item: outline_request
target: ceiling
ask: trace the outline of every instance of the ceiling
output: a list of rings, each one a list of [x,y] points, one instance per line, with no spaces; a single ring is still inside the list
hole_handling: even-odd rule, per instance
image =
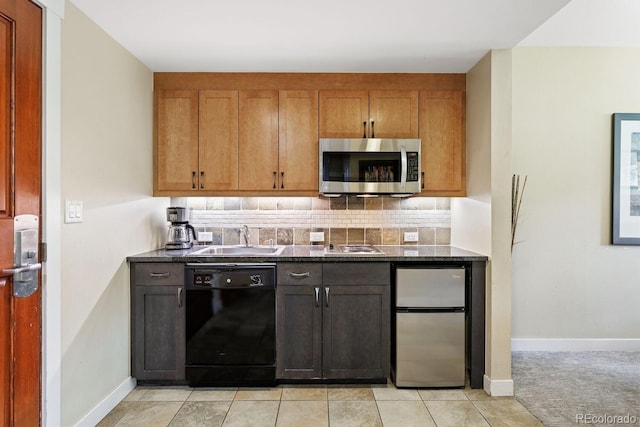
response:
[[[465,73],[490,50],[519,46],[640,46],[640,0],[270,0],[70,0],[73,4],[153,71],[282,72],[448,72]]]

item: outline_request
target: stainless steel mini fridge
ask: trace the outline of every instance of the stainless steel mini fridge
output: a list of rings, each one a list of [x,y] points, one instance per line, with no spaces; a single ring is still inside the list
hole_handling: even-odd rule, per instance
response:
[[[465,383],[465,273],[464,267],[418,268],[410,266],[397,266],[395,272],[395,353],[392,357],[392,371],[394,381],[397,387],[463,387]]]

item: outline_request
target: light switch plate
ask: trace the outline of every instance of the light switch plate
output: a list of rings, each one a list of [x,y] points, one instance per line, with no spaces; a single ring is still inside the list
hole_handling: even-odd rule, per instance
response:
[[[310,232],[309,234],[310,242],[323,242],[324,240],[324,232]]]
[[[418,240],[418,232],[404,232],[404,241],[407,242],[417,242]]]
[[[79,223],[83,222],[83,202],[81,201],[65,200],[65,223]]]

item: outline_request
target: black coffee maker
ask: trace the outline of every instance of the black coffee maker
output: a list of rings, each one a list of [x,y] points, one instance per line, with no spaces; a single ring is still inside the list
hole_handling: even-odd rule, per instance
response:
[[[180,207],[167,207],[167,219],[170,223],[168,233],[167,242],[165,245],[165,249],[186,249],[191,248],[195,239],[195,230],[188,222],[188,216],[186,208]]]

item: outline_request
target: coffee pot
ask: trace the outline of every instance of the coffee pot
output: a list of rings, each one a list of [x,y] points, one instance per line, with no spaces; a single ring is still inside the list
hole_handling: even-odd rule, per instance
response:
[[[195,239],[195,230],[188,222],[188,217],[186,208],[180,207],[167,207],[167,219],[170,223],[168,231],[167,243],[165,245],[165,249],[186,249],[191,248]]]

